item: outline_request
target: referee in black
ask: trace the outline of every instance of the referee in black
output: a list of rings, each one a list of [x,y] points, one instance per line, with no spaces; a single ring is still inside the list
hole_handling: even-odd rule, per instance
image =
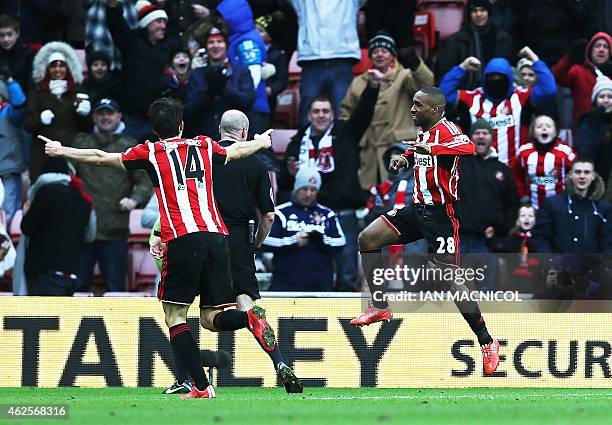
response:
[[[257,157],[251,156],[213,168],[213,181],[215,197],[223,220],[229,231],[229,245],[234,295],[236,299],[238,310],[247,311],[253,307],[256,300],[260,298],[259,285],[255,275],[255,253],[269,233],[275,217],[273,194],[267,168]],[[236,142],[246,142],[249,129],[249,120],[245,114],[237,110],[228,110],[222,115],[219,130],[221,138],[219,145],[226,147]],[[303,393],[303,387],[291,368],[285,364],[277,343],[272,340],[273,350],[260,345],[273,361],[276,372],[288,393]],[[177,365],[178,370],[183,365]],[[256,208],[259,212],[259,221]]]

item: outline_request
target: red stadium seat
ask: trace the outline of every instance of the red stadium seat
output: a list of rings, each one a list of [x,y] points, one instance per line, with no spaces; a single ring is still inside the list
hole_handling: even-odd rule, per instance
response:
[[[436,28],[440,35],[440,39],[444,40],[454,33],[461,29],[466,1],[462,0],[419,0],[418,7],[419,12],[431,12],[435,17]]]
[[[430,12],[415,12],[413,31],[413,35],[418,52],[421,57],[426,60],[429,58],[431,50],[435,49],[436,45],[436,25],[435,16]]]
[[[272,145],[272,149],[275,154],[281,161],[284,157],[286,149],[291,140],[292,137],[297,133],[297,129],[279,129],[275,130],[271,133]]]
[[[368,70],[373,66],[371,61],[369,57],[368,50],[366,47],[361,49],[361,60],[351,68],[354,76],[360,75]]]
[[[18,242],[21,235],[21,229],[20,227],[22,219],[22,214],[23,214],[22,210],[17,210],[14,215],[10,225],[9,232],[10,237],[13,242],[14,243]]]
[[[272,124],[272,128],[286,129],[297,128],[299,125],[299,105],[300,101],[299,90],[296,85],[293,87],[289,87],[282,92],[277,97],[277,104],[275,113],[273,117]]]
[[[130,223],[129,221],[130,233],[128,239],[128,243],[140,243],[147,244],[150,236],[151,229],[143,228],[140,223],[143,210],[141,209],[135,209],[130,212]]]
[[[297,60],[298,54],[296,49],[293,53],[290,59],[288,69],[288,76],[289,82],[288,87],[296,87],[299,83],[301,76],[302,68],[298,65]]]
[[[133,246],[128,253],[128,277],[127,281],[128,291],[140,291],[144,288],[150,289],[155,283],[158,274],[158,270],[153,258],[146,247],[142,246]]]

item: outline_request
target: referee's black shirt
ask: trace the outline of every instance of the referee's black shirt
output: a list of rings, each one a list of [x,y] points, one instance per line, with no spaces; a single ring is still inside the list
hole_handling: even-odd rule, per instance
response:
[[[264,164],[255,156],[251,156],[232,161],[224,165],[213,167],[213,184],[215,197],[223,220],[226,225],[247,225],[250,219],[257,221],[255,206],[263,214],[274,211],[273,195],[268,171]],[[230,146],[234,141],[222,140],[218,143],[224,147]]]

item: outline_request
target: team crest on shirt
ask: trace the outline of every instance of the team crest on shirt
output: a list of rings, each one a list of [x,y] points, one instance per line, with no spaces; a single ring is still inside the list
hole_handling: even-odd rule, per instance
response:
[[[503,172],[498,170],[495,176],[496,179],[501,182],[502,180],[503,182],[505,178]]]
[[[387,212],[388,217],[389,216],[392,217],[396,216],[397,212],[397,209],[394,209]]]

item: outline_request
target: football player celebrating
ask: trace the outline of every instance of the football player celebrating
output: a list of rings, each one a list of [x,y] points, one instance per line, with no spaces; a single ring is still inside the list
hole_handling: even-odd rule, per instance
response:
[[[458,199],[459,159],[460,155],[472,155],[475,151],[474,145],[458,126],[444,118],[445,98],[441,91],[434,87],[425,87],[413,95],[414,104],[411,109],[415,125],[421,128],[416,141],[407,142],[409,149],[400,157],[391,161],[390,172],[396,172],[408,166],[409,158],[413,158],[415,182],[412,205],[392,210],[376,219],[361,232],[358,239],[363,268],[371,294],[380,294],[381,290],[372,284],[375,265],[381,264],[381,248],[389,245],[407,244],[425,237],[433,254],[433,264],[444,271],[455,270],[459,267],[459,221],[455,211],[455,204]],[[478,339],[482,351],[485,371],[492,375],[499,363],[499,343],[490,336],[477,303],[457,296],[455,302],[461,313]],[[351,325],[362,326],[392,318],[392,313],[386,300],[374,295],[366,312],[351,321]],[[455,281],[456,288],[463,293],[469,290]]]

